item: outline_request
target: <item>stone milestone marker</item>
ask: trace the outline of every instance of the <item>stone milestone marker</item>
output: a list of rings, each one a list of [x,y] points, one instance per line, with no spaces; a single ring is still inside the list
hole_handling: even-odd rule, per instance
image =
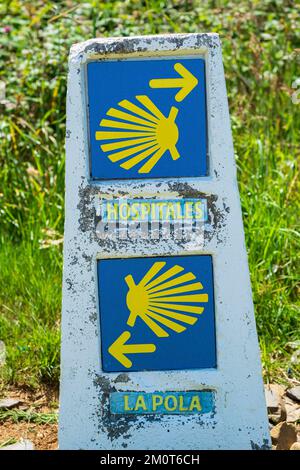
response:
[[[62,341],[62,361],[59,444],[61,449],[252,449],[270,448],[270,444],[252,299],[236,175],[220,43],[217,34],[190,34],[91,40],[71,47],[67,103],[66,164],[66,208],[63,289]]]

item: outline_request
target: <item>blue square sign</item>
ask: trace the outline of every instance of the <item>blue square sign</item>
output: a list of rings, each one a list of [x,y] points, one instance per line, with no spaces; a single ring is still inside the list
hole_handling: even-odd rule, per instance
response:
[[[182,58],[178,59],[162,58],[160,59],[144,59],[91,62],[87,65],[89,130],[90,145],[91,177],[95,179],[111,179],[173,177],[194,177],[207,175],[207,132],[205,62],[202,58]]]
[[[171,370],[216,368],[216,352],[213,275],[212,257],[208,254],[186,256],[98,260],[98,281],[101,339],[102,357],[102,367],[105,372],[155,370]]]

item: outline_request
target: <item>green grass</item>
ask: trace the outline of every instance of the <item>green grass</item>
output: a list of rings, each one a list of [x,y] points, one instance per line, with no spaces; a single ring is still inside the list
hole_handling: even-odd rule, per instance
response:
[[[13,383],[21,383],[34,386],[39,382],[57,383],[59,379],[59,351],[60,345],[59,322],[59,312],[61,297],[61,251],[55,248],[40,249],[38,243],[21,241],[17,244],[5,243],[0,252],[1,278],[1,314],[0,325],[1,337],[6,344],[7,352],[7,364],[2,373],[6,380]]]
[[[65,102],[68,49],[72,43],[98,36],[112,36],[174,32],[217,32],[221,35],[245,229],[259,337],[266,380],[285,380],[288,375],[295,378],[300,376],[299,366],[291,364],[292,349],[289,344],[299,338],[299,286],[296,267],[299,262],[299,152],[299,105],[291,102],[292,84],[300,74],[300,52],[299,9],[294,2],[277,0],[251,1],[129,0],[97,2],[6,1],[0,4],[0,18],[3,29],[0,36],[0,80],[6,84],[6,99],[1,99],[0,146],[0,338],[7,346],[7,365],[1,369],[2,383],[36,386],[41,383],[59,384],[59,342],[62,252],[60,244],[54,246],[52,241],[62,238],[63,224]]]
[[[3,422],[7,420],[11,420],[16,423],[20,421],[25,421],[29,423],[42,424],[58,424],[58,413],[39,413],[27,411],[19,410],[7,410],[5,411],[0,411],[0,422]]]
[[[0,442],[0,449],[9,445],[15,444],[18,441],[14,438],[9,438],[11,439],[8,439],[2,442]]]

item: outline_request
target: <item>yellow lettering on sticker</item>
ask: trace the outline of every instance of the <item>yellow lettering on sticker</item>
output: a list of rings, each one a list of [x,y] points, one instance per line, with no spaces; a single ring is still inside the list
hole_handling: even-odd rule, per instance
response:
[[[176,219],[181,220],[185,217],[184,216],[182,213],[181,203],[175,203],[176,205]]]
[[[153,411],[156,411],[158,407],[162,405],[163,403],[163,397],[160,395],[153,395],[152,398],[152,407]]]
[[[138,395],[135,406],[135,411],[139,410],[141,407],[145,412],[147,409],[143,395]]]
[[[134,408],[130,408],[129,405],[129,395],[124,395],[124,410],[127,411],[132,411],[133,409]]]
[[[184,398],[181,394],[179,397],[179,410],[182,411],[188,411],[188,407],[184,407]]]
[[[174,220],[175,218],[175,209],[173,203],[170,203],[167,205],[165,219],[168,220]]]
[[[195,213],[196,219],[198,219],[202,220],[204,215],[203,213],[202,202],[196,202],[195,207]]]
[[[128,212],[129,208],[127,203],[123,203],[119,205],[119,218],[122,220],[128,220]]]
[[[110,202],[108,202],[107,205],[107,219],[110,220],[117,220],[118,218],[118,210],[115,204],[113,204]]]
[[[185,215],[186,219],[193,219],[193,202],[186,202],[184,207],[185,209]]]
[[[156,217],[156,204],[154,203],[150,203],[150,210],[151,220],[154,220]]]
[[[151,204],[149,203],[142,203],[141,206],[141,220],[145,220],[148,219],[148,216],[150,212],[151,208]]]
[[[139,219],[140,215],[140,204],[138,203],[133,203],[131,207],[131,212],[130,214],[133,221],[135,221]]]
[[[202,407],[200,403],[200,399],[198,395],[194,395],[191,400],[190,407],[189,406],[189,411],[193,411],[195,408],[197,411],[201,411]]]
[[[177,398],[173,395],[169,395],[165,397],[164,404],[164,408],[168,411],[172,411],[176,410],[177,406]],[[170,402],[174,402],[173,403],[171,406]]]
[[[164,218],[164,210],[166,209],[167,205],[168,204],[164,202],[160,202],[159,204],[158,202],[159,218],[161,220],[165,219]]]

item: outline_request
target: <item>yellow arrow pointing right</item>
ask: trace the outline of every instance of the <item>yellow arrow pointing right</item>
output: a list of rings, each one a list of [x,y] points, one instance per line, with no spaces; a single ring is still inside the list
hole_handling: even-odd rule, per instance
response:
[[[163,79],[154,79],[150,80],[149,85],[152,88],[180,88],[180,89],[175,96],[176,101],[180,102],[196,87],[198,83],[198,79],[181,64],[177,62],[174,66],[174,70],[179,74],[181,78]]]
[[[113,344],[109,347],[108,351],[117,361],[121,363],[124,367],[129,368],[132,366],[132,361],[127,358],[125,354],[150,353],[154,352],[156,350],[156,346],[153,344],[126,344],[128,340],[129,340],[131,336],[130,332],[126,331],[121,334]]]

